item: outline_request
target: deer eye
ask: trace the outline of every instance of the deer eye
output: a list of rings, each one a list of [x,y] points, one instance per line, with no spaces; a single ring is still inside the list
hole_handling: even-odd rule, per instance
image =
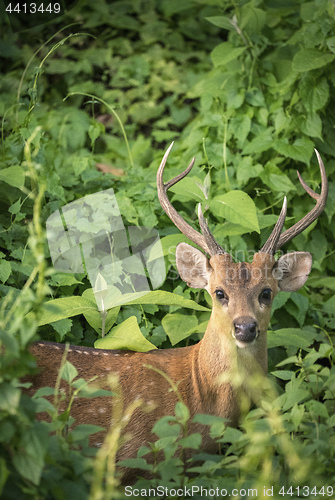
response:
[[[224,301],[228,302],[229,299],[227,295],[223,290],[219,289],[215,291],[216,296],[220,301]]]
[[[259,298],[259,302],[261,303],[268,304],[266,305],[270,304],[272,296],[272,291],[270,288],[266,288],[260,293]]]

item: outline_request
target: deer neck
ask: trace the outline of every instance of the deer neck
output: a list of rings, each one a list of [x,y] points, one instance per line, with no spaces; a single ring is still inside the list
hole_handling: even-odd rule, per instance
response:
[[[211,399],[211,404],[216,407],[215,414],[225,416],[225,408],[227,408],[227,399],[231,401],[229,413],[234,415],[233,422],[239,418],[241,393],[254,400],[252,393],[254,389],[249,387],[248,381],[264,377],[267,371],[267,350],[266,333],[252,345],[242,348],[237,345],[231,331],[230,323],[226,325],[220,325],[211,318],[203,339],[194,347],[193,378],[199,394],[202,395],[202,400]],[[232,411],[231,407],[235,405],[236,409]]]

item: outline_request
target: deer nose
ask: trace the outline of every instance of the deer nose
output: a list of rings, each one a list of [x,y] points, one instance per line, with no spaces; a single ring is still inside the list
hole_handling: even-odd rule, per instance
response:
[[[258,333],[257,330],[257,322],[253,318],[249,317],[241,317],[234,321],[235,336],[236,340],[241,341],[239,342],[249,343],[256,339]]]

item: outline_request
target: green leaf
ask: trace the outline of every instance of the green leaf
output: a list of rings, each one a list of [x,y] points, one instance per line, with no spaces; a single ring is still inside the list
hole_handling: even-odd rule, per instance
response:
[[[308,247],[306,250],[310,251],[314,258],[316,262],[322,262],[326,257],[327,253],[329,250],[329,243],[323,232],[316,228],[312,233],[310,241],[308,243]]]
[[[63,340],[67,333],[69,333],[72,327],[73,323],[71,319],[66,318],[66,319],[59,320],[51,323],[52,326],[58,334],[59,335],[59,339],[60,343]]]
[[[268,227],[273,227],[276,223],[278,219],[278,216],[273,214],[258,214],[258,218],[259,224],[261,230]],[[279,295],[275,296],[278,297],[278,296]]]
[[[227,236],[234,236],[241,235],[252,232],[252,229],[246,227],[238,224],[233,224],[229,222],[225,222],[225,223],[219,225],[214,229],[213,234],[216,240],[219,241],[224,241]]]
[[[184,235],[180,233],[175,233],[177,234],[172,234],[164,237],[160,240],[162,247],[164,256],[168,255],[171,257],[173,254],[173,260],[175,257],[175,253],[177,245],[182,242],[190,241]]]
[[[287,380],[285,381],[291,380],[294,375],[295,375],[293,371],[285,370],[276,370],[271,372],[272,375],[282,380]]]
[[[2,259],[0,261],[0,280],[4,283],[6,282],[10,275],[12,270],[10,262]]]
[[[319,287],[323,287],[328,288],[331,290],[335,290],[335,277],[330,276],[328,277],[312,277],[308,279],[308,286],[317,288]]]
[[[136,458],[134,459],[126,459],[118,462],[118,466],[125,467],[134,468],[144,470],[148,470],[148,471],[152,470],[153,466],[150,464],[148,464],[146,460],[142,458]]]
[[[315,80],[315,78],[311,78],[308,74],[305,78],[303,78],[299,86],[299,94],[304,106],[309,113],[313,113],[323,108],[326,104],[329,98],[329,87],[326,76],[319,80]]]
[[[327,408],[323,402],[314,400],[313,400],[306,402],[306,408],[309,412],[313,421],[317,421],[320,417],[325,419],[329,418],[329,414],[328,413]]]
[[[88,311],[97,310],[97,307],[95,303],[82,297],[76,297],[72,297],[62,298],[52,300],[44,303],[41,309],[41,313],[38,318],[38,325],[40,326],[63,319],[78,315],[83,314]],[[31,314],[30,312],[28,316]]]
[[[6,464],[6,460],[4,458],[0,458],[0,496],[7,481],[9,474],[10,476],[10,472],[8,469]]]
[[[335,316],[335,295],[333,295],[330,299],[325,302],[322,307],[324,311]]]
[[[244,144],[251,129],[251,120],[249,116],[245,115],[238,115],[232,119],[230,123],[230,129],[236,138],[240,148],[243,148]],[[242,160],[249,159],[249,157],[247,157]],[[239,168],[237,173],[239,172],[240,166],[239,164]]]
[[[205,425],[210,426],[210,434],[212,438],[217,438],[222,437],[223,433],[224,433],[227,426],[228,419],[214,415],[197,414],[192,420],[192,422],[199,423]]]
[[[0,170],[0,181],[2,181],[12,186],[20,189],[24,186],[25,178],[25,173],[23,169],[18,165],[14,166],[13,166]]]
[[[186,424],[190,417],[190,413],[188,408],[184,403],[180,402],[177,402],[175,408],[175,414],[178,421],[184,424]]]
[[[297,118],[297,122],[300,129],[304,134],[312,137],[316,137],[320,139],[322,139],[322,123],[321,119],[318,114],[314,113],[314,114],[306,116],[308,117],[300,116]]]
[[[241,17],[239,27],[242,31],[245,27],[248,33],[255,33],[259,34],[262,30],[265,24],[267,15],[266,11],[253,6],[249,2],[241,8]]]
[[[94,345],[96,348],[103,349],[120,349],[131,350],[139,352],[146,352],[157,348],[145,338],[140,330],[135,316],[131,316],[121,324],[113,328],[108,335],[103,338],[96,341]]]
[[[171,445],[172,445],[175,453],[176,448],[175,444],[178,438],[178,436],[167,436],[159,439],[155,442],[154,447],[155,451],[165,450],[170,449]]]
[[[335,56],[334,54],[328,54],[320,51],[316,49],[305,49],[305,48],[300,51],[294,56],[293,61],[292,67],[293,71],[302,72],[310,71],[321,67],[326,65],[330,63],[334,60]]]
[[[225,431],[224,435],[219,441],[219,442],[228,443],[236,443],[240,441],[244,436],[244,435],[240,430],[229,427],[227,427]]]
[[[260,153],[264,151],[267,151],[273,147],[273,141],[274,143],[273,134],[273,127],[267,127],[264,131],[260,133],[243,147],[243,152],[242,150],[243,155]]]
[[[285,305],[288,300],[290,299],[291,293],[292,292],[285,292],[281,291],[283,292],[278,293],[275,298],[273,302],[272,308],[272,312],[273,312],[278,309],[279,309],[284,305]]]
[[[15,467],[20,474],[35,485],[39,484],[44,465],[44,457],[49,442],[47,429],[39,423],[36,422],[31,428],[27,428],[23,434],[22,432],[22,439],[17,445],[19,451],[14,456],[12,460]]]
[[[270,348],[282,346],[282,347],[293,346],[304,349],[308,348],[314,340],[315,334],[296,328],[285,328],[280,330],[268,332],[268,348]]]
[[[295,160],[303,162],[308,164],[313,153],[314,145],[312,141],[304,136],[297,139],[293,144],[289,144],[288,139],[282,139],[275,141],[274,146],[277,151],[284,156],[291,158]]]
[[[161,438],[170,436],[174,437],[178,437],[180,434],[180,424],[175,422],[176,421],[175,417],[169,416],[165,416],[161,418],[153,425],[152,432]]]
[[[206,198],[204,192],[204,182],[198,177],[195,176],[191,177],[187,177],[183,179],[175,185],[168,190],[179,196],[178,197],[178,200],[182,199],[186,201],[187,200],[191,200],[196,202],[200,202],[205,201]]]
[[[295,186],[291,181],[289,177],[282,172],[276,165],[268,161],[265,166],[263,171],[260,175],[261,180],[273,191],[282,192],[286,193],[291,190],[296,190]]]
[[[6,412],[12,415],[16,414],[20,399],[20,390],[12,384],[4,382],[0,384],[0,391],[1,411]]]
[[[216,197],[209,202],[211,208],[214,214],[224,218],[235,224],[239,224],[253,231],[260,232],[255,204],[252,199],[245,192],[236,190],[237,191],[231,191],[225,194]]]
[[[296,320],[301,327],[303,326],[307,312],[309,304],[309,299],[306,297],[294,291],[291,295],[291,301],[286,304],[286,308],[287,312],[291,314]]]
[[[83,313],[86,320],[99,335],[101,335],[102,329],[102,316],[101,312],[97,309],[88,309]],[[116,306],[108,310],[105,320],[105,333],[106,335],[115,323],[118,316],[120,310],[120,306]],[[95,299],[94,293],[92,287],[84,291],[81,296],[93,302]]]
[[[231,19],[225,16],[213,16],[211,17],[206,17],[205,19],[214,25],[225,29],[230,30],[234,29],[234,27],[231,21]]]
[[[98,432],[100,432],[104,430],[104,428],[96,425],[88,424],[82,424],[77,426],[71,431],[70,435],[73,442],[80,441]]]
[[[102,332],[102,317],[100,311],[96,310],[88,310],[83,313],[86,320],[100,336]],[[105,323],[105,333],[106,335],[115,323],[117,319],[120,309],[120,305],[109,310],[106,316]]]
[[[61,378],[70,384],[78,375],[78,372],[76,368],[68,361],[67,360],[62,368],[61,374]]]
[[[55,394],[55,388],[47,387],[41,387],[43,388],[39,388],[35,393],[34,392],[33,399],[45,397],[50,396]]]
[[[173,314],[168,314],[164,317],[162,321],[162,325],[168,336],[170,340],[172,345],[174,345],[178,343],[182,340],[188,337],[194,330],[198,325],[198,321],[195,315],[187,315],[175,313]]]
[[[18,214],[20,210],[22,205],[21,198],[19,198],[16,202],[9,207],[8,211],[14,215]]]
[[[315,364],[317,360],[318,360],[322,358],[328,358],[332,355],[333,351],[333,347],[327,343],[328,344],[321,344],[317,352],[315,349],[311,349],[310,351],[305,357],[303,362],[305,367],[308,368]],[[329,377],[327,382],[330,380]]]
[[[286,411],[293,407],[294,405],[299,403],[306,399],[307,399],[310,394],[308,390],[306,389],[295,388],[286,393],[286,399],[282,409]]]
[[[92,398],[109,396],[116,396],[116,394],[111,391],[105,389],[101,389],[97,386],[88,382],[82,378],[78,378],[70,384],[78,390],[77,395],[81,398]]]
[[[199,449],[201,445],[202,439],[202,437],[200,433],[194,433],[190,435],[180,439],[177,444],[181,445],[185,450],[185,448],[194,449]]]
[[[53,286],[69,286],[77,284],[82,284],[82,282],[77,280],[73,274],[57,272],[57,273],[52,274],[50,277],[50,281]]]
[[[287,115],[287,113],[281,108],[280,108],[276,111],[275,118],[275,131],[277,135],[283,130],[284,130],[289,127],[290,121],[291,121],[291,117]]]
[[[105,132],[105,128],[103,124],[99,122],[93,122],[89,127],[88,133],[91,140],[91,145],[93,146],[96,140],[99,136]]]
[[[259,119],[264,113],[268,118],[268,112],[266,108],[266,104],[263,93],[260,89],[256,88],[255,88],[251,90],[246,92],[246,101],[253,106],[262,108],[258,113]],[[265,121],[267,122],[267,118]],[[266,122],[265,125],[266,127]]]
[[[224,65],[239,57],[246,49],[245,47],[234,48],[231,42],[223,42],[214,48],[214,49],[211,53],[211,58],[215,67],[219,66]]]
[[[183,297],[169,292],[159,290],[157,291],[152,291],[148,293],[144,296],[129,302],[127,305],[134,304],[150,304],[163,305],[176,306],[188,308],[193,309],[199,311],[207,311],[211,310],[191,300],[187,299]]]

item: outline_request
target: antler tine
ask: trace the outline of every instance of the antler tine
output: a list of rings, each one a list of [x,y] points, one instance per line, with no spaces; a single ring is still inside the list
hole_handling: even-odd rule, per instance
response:
[[[285,195],[281,212],[273,230],[271,234],[262,248],[260,252],[272,254],[272,255],[275,253],[279,238],[280,238],[281,232],[285,221],[287,209],[287,199]]]
[[[199,202],[198,207],[198,217],[201,230],[204,237],[208,246],[210,251],[210,255],[224,254],[227,253],[216,241],[213,235],[210,231],[208,226],[207,221],[204,216],[201,208],[201,204]]]
[[[203,235],[190,226],[179,214],[168,199],[167,192],[168,189],[186,176],[191,170],[195,161],[194,157],[186,170],[171,180],[164,184],[163,179],[163,174],[167,159],[174,143],[172,142],[163,157],[157,173],[157,188],[159,201],[164,211],[175,225],[184,235],[210,255],[214,255],[218,249],[223,250],[216,242],[213,236],[210,232],[206,222],[204,226],[205,230],[205,234]]]
[[[328,182],[325,168],[320,155],[316,149],[314,149],[317,157],[321,174],[321,179],[322,185],[320,194],[315,193],[304,181],[298,171],[298,177],[301,184],[305,190],[313,199],[317,200],[317,202],[313,209],[298,222],[290,228],[283,232],[279,239],[275,249],[275,251],[277,250],[286,243],[290,241],[316,220],[323,211],[326,204],[328,193]]]
[[[167,159],[174,143],[172,142],[163,157],[157,173],[157,190],[160,203],[164,211],[179,230],[192,241],[203,249],[206,253],[210,254],[210,251],[206,243],[204,236],[202,235],[189,225],[180,215],[173,206],[168,198],[167,193],[167,189],[183,178],[190,172],[194,164],[195,157],[185,171],[180,174],[165,184],[163,181],[163,174]]]

